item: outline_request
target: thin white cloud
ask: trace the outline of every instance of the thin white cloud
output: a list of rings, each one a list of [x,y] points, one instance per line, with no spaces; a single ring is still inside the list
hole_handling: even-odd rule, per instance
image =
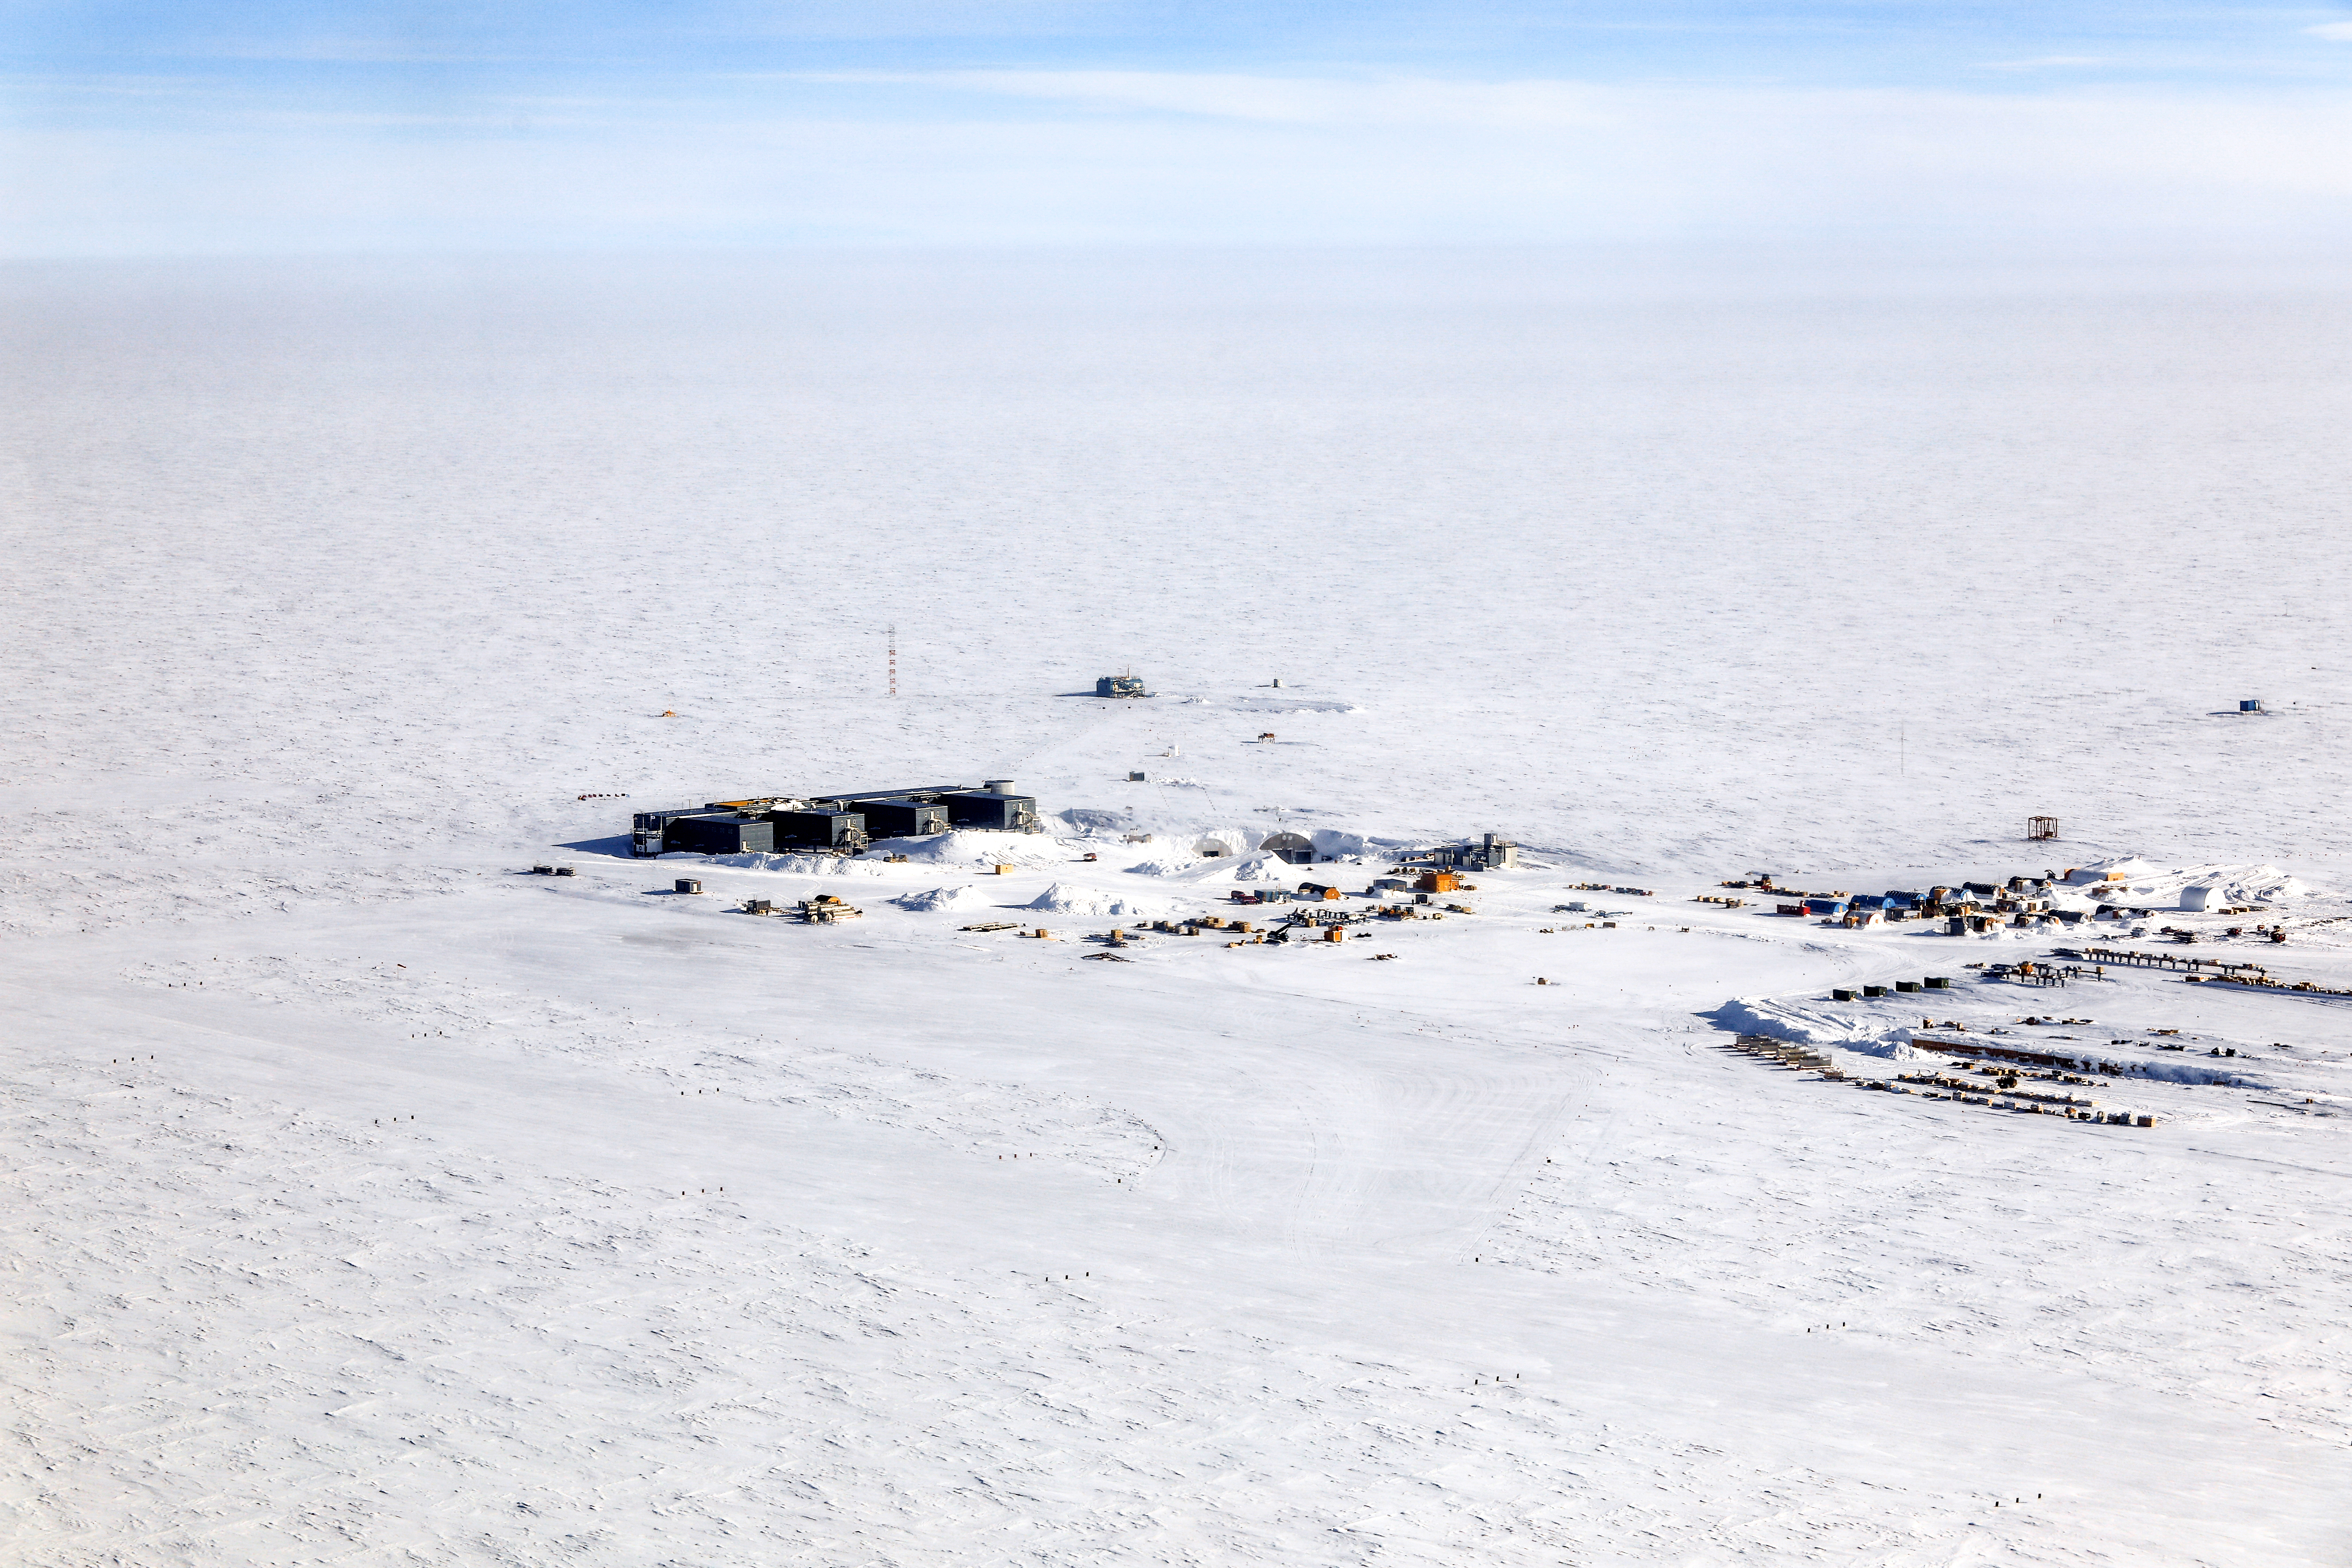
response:
[[[1069,103],[1105,110],[1153,111],[1276,124],[1562,126],[1604,124],[1611,115],[1612,89],[1553,79],[1486,82],[1396,77],[1353,79],[1101,70],[1023,71],[965,70],[919,73],[849,72],[803,76],[793,79],[927,86],[999,96]]]
[[[224,41],[184,51],[191,56],[215,59],[255,61],[424,65],[481,65],[519,61],[526,58],[511,53],[420,48],[414,41],[354,38],[321,38],[306,40]]]
[[[2347,21],[2317,25],[2303,29],[2308,35],[2334,41],[2352,42],[2352,21]]]
[[[506,124],[415,137],[396,125],[289,123],[283,107],[241,120],[213,113],[170,129],[19,130],[0,140],[0,209],[12,226],[0,246],[17,254],[372,246],[851,241],[895,243],[1366,243],[1537,242],[1695,234],[2248,234],[2352,230],[2352,95],[2329,93],[1815,91],[1094,71],[826,78],[889,89],[875,95],[807,90],[814,79],[749,79],[702,100],[542,100],[464,106]]]
[[[2049,56],[2019,59],[1984,62],[1981,68],[2012,71],[2106,67],[2126,63],[2111,57],[2074,56]]]

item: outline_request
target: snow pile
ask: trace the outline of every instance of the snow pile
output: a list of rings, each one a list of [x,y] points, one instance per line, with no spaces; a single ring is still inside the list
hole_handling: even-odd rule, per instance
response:
[[[903,895],[889,900],[898,907],[916,911],[961,910],[990,907],[992,900],[975,885],[935,888],[922,892]]]
[[[834,855],[794,855],[755,852],[702,858],[710,865],[742,869],[803,875],[882,875],[879,866]]]
[[[1245,696],[1227,699],[1227,706],[1234,711],[1262,714],[1272,713],[1355,713],[1362,710],[1359,706],[1344,700]]]
[[[2137,856],[2126,856],[2095,862],[2068,869],[2064,880],[2070,884],[2096,883],[2103,880],[2128,883],[2138,878],[2161,874],[2162,868]]]
[[[1052,815],[1084,835],[1119,832],[1132,824],[1132,814],[1125,811],[1079,807],[1065,809]]]
[[[1178,879],[1191,882],[1218,883],[1282,879],[1293,869],[1275,856],[1259,854],[1207,856],[1180,854],[1160,854],[1124,868],[1133,874]]]
[[[1908,1026],[1887,1027],[1878,1022],[1793,1003],[1767,999],[1736,998],[1706,1016],[1719,1027],[1785,1040],[1794,1044],[1831,1047],[1897,1060],[1922,1059],[1922,1054],[1910,1045],[1914,1031]]]
[[[2273,864],[2200,867],[2169,876],[2164,884],[2177,895],[2179,889],[2193,885],[2214,888],[2220,900],[2231,903],[2282,903],[2339,896],[2334,892],[2286,873]]]
[[[2272,904],[2335,897],[2338,894],[2294,876],[2269,863],[2213,864],[2180,868],[2162,868],[2135,857],[2076,868],[2074,891],[2107,901],[2129,900],[2152,905],[2179,905],[2188,888],[2210,889],[2209,907],[2244,903]],[[2085,882],[2081,879],[2105,877],[2112,872],[2122,872],[2121,879]]]
[[[1160,902],[1138,899],[1130,895],[1071,887],[1056,882],[1024,907],[1040,910],[1095,916],[1160,917],[1171,912],[1170,906]]]
[[[1184,858],[1160,857],[1144,860],[1123,868],[1129,874],[1150,876],[1172,876],[1198,872],[1203,862],[1196,858]]]
[[[867,854],[877,858],[884,854],[903,854],[911,861],[930,864],[1010,864],[1030,867],[1059,865],[1076,858],[1070,843],[1047,835],[980,830],[956,830],[926,837],[891,839],[876,845]]]

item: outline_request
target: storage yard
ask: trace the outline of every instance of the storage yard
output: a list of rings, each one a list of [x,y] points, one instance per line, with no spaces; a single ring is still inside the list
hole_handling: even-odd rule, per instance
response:
[[[2321,973],[2352,982],[2352,921],[2333,912],[2352,900],[2289,885],[2275,905],[2213,897],[2221,885],[2279,877],[2267,867],[2162,870],[2134,861],[1873,894],[1787,892],[1759,907],[1717,892],[1674,892],[1571,877],[1565,862],[1489,832],[1459,842],[1350,851],[1317,877],[1297,876],[1283,852],[1121,866],[1137,849],[1121,836],[1003,840],[970,833],[820,861],[741,857],[741,885],[868,879],[888,913],[908,920],[906,942],[1068,943],[1060,960],[1221,966],[1276,961],[1282,952],[1406,963],[1389,981],[1351,970],[1337,993],[1382,996],[1413,984],[1414,964],[1490,970],[1520,957],[1528,984],[1560,991],[1626,960],[1608,944],[1636,943],[1643,968],[1670,967],[1680,985],[1703,987],[1722,950],[1682,941],[1727,938],[1843,954],[1864,972],[1918,958],[1947,970],[1832,985],[1817,995],[1726,997],[1692,1014],[1726,1036],[1723,1047],[1810,1071],[1818,1081],[1962,1107],[2057,1118],[2082,1126],[2173,1132],[2245,1116],[2330,1117],[2352,1103],[2352,1045],[2334,1018],[2296,1018],[2294,1002],[2352,1001],[2352,988],[2271,972],[2301,943]],[[2260,1048],[2238,1036],[2249,1021],[2188,986],[2226,987],[2210,994],[2278,996],[2262,1026],[2304,1038]],[[921,911],[984,906],[1017,917],[949,928]],[[2113,931],[2126,945],[2063,946],[2054,940],[2075,930]],[[2068,997],[2066,1017],[2017,1010],[2057,992]],[[1648,901],[1621,908],[1590,898],[1553,902],[1564,891]],[[920,887],[958,872],[979,879],[958,887]],[[2098,1033],[2091,1011],[2134,1034]],[[2263,953],[2264,963],[2220,956],[2232,948]]]

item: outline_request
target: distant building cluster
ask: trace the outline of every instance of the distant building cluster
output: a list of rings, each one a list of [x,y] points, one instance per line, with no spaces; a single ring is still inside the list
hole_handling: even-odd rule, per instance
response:
[[[1040,832],[1036,799],[1013,793],[1012,780],[989,780],[979,785],[956,784],[711,802],[702,805],[634,814],[632,855],[642,858],[681,852],[717,855],[752,853],[859,853],[876,840],[928,836],[955,829]]]

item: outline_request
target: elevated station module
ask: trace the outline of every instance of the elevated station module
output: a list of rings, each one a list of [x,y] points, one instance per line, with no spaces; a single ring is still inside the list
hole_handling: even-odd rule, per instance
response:
[[[1013,780],[990,780],[981,784],[906,787],[798,796],[763,796],[634,814],[631,854],[642,858],[681,852],[716,855],[776,852],[857,854],[876,840],[929,836],[955,829],[1042,832],[1035,798],[1013,793]]]
[[[1518,865],[1518,846],[1513,841],[1487,832],[1479,841],[1438,847],[1399,857],[1400,863],[1412,868],[1441,867],[1476,871],[1510,868]]]

